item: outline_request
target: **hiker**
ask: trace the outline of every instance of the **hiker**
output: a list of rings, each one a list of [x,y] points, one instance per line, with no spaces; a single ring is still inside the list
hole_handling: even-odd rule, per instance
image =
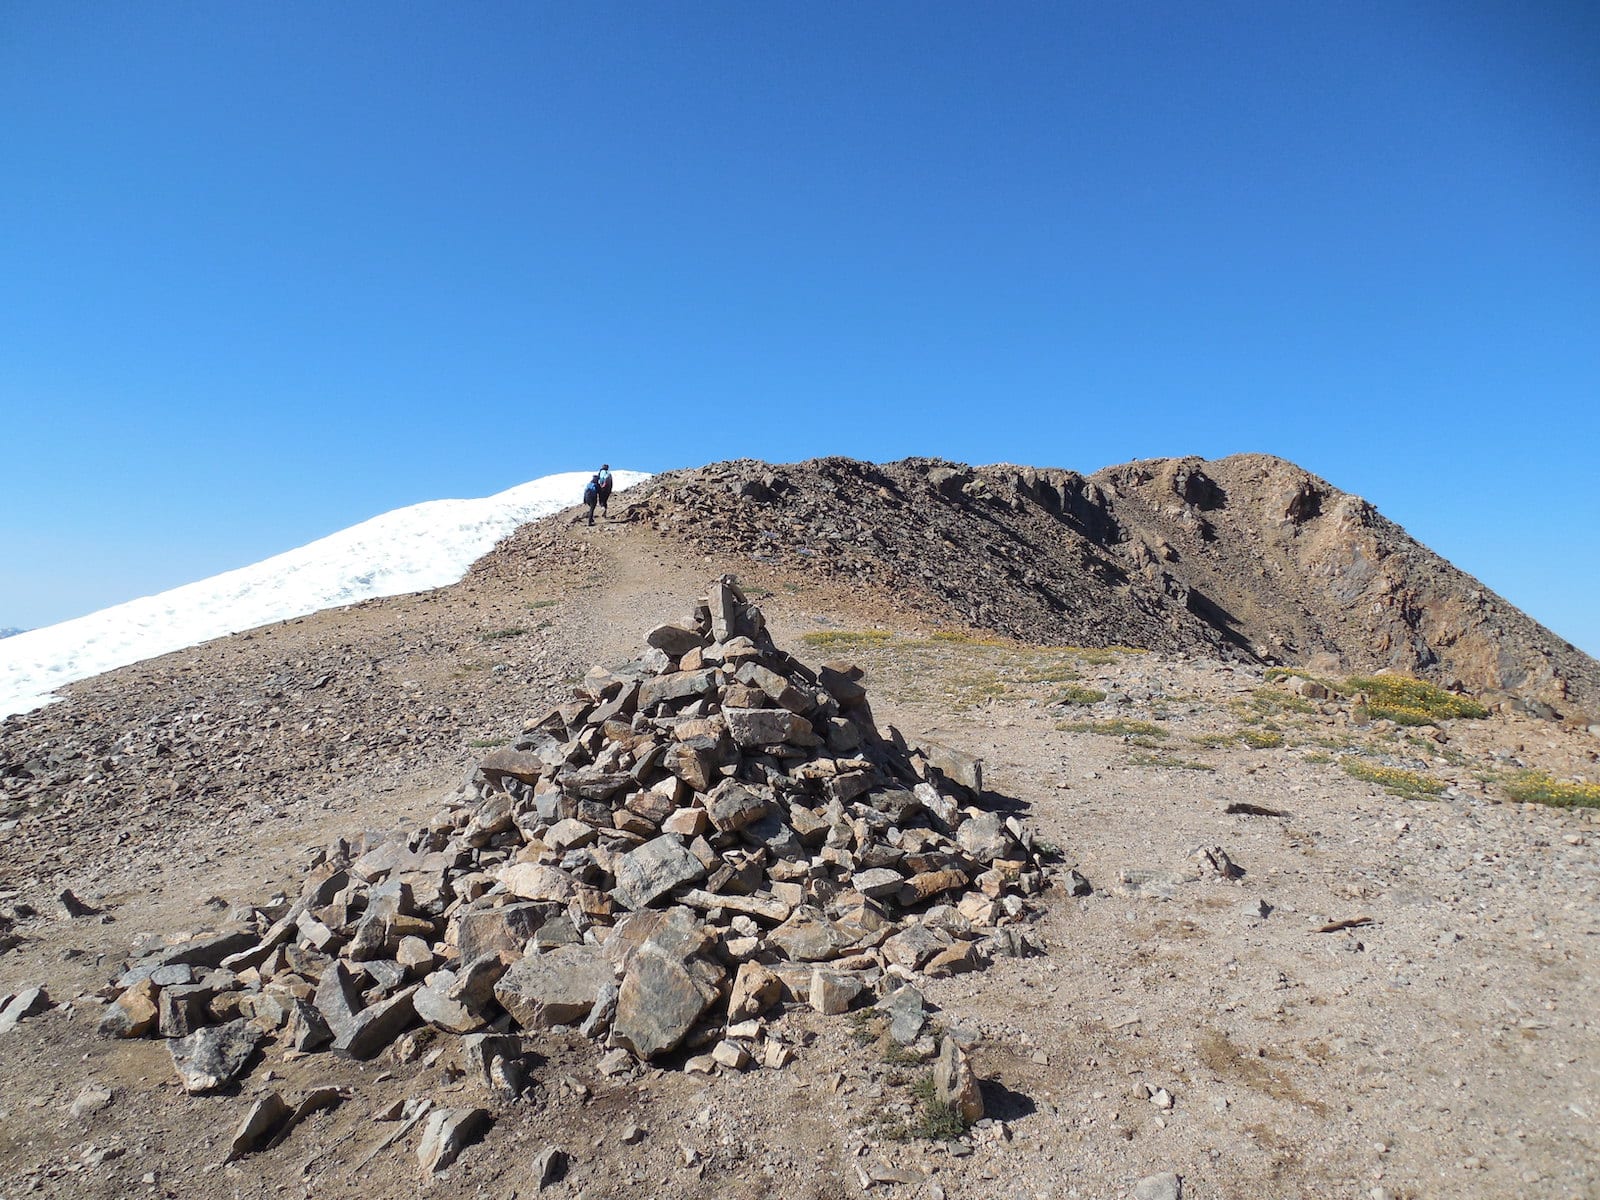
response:
[[[596,478],[598,485],[598,497],[601,510],[604,515],[608,516],[608,503],[613,487],[613,478],[608,464],[603,464]]]
[[[588,525],[593,526],[596,506],[600,499],[602,485],[598,474],[592,476],[585,488],[583,495],[583,502],[587,508]]]

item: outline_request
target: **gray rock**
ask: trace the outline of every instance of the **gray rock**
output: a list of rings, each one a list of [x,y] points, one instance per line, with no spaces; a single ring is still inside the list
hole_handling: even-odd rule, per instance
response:
[[[677,672],[644,680],[640,685],[637,703],[640,710],[647,710],[662,702],[669,702],[709,695],[716,691],[718,672],[715,668],[706,668],[701,670]]]
[[[203,1028],[186,1037],[172,1041],[168,1045],[175,1069],[186,1092],[196,1094],[214,1091],[227,1086],[242,1072],[264,1035],[250,1022],[240,1019],[222,1025]]]
[[[710,937],[682,910],[676,910],[632,952],[619,995],[610,1041],[644,1059],[656,1058],[677,1046],[711,1006],[721,997],[724,973],[720,966],[700,956]]]
[[[713,826],[720,832],[736,832],[756,822],[768,812],[770,805],[766,798],[733,780],[726,780],[705,797],[704,808]]]
[[[525,944],[546,921],[565,910],[559,904],[543,902],[525,902],[462,911],[453,918],[453,939],[462,961],[469,962],[503,951],[520,952]]]
[[[151,955],[141,966],[149,966],[152,972],[162,966],[183,965],[206,967],[220,967],[224,958],[256,946],[257,940],[252,932],[244,930],[206,937],[195,938]],[[121,986],[131,986],[134,979]]]
[[[942,1038],[934,1072],[935,1094],[939,1100],[948,1105],[969,1125],[983,1117],[984,1107],[981,1091],[966,1054],[952,1037]]]
[[[513,1098],[518,1097],[525,1086],[525,1052],[521,1038],[514,1035],[480,1033],[467,1036],[462,1041],[462,1056],[466,1071],[484,1084]]]
[[[291,1004],[289,1015],[284,1028],[284,1036],[291,1046],[298,1051],[307,1052],[318,1050],[332,1041],[333,1034],[325,1018],[315,1006],[296,998]]]
[[[29,987],[12,996],[0,1009],[0,1033],[8,1032],[23,1020],[48,1010],[52,1006],[47,993],[43,987]]]
[[[835,1015],[845,1012],[859,995],[865,990],[865,983],[860,976],[846,972],[817,969],[812,974],[809,995],[810,1006],[819,1013],[826,1015]]]
[[[878,1003],[876,1007],[890,1017],[890,1034],[894,1041],[903,1046],[910,1046],[918,1040],[927,1024],[927,1014],[923,994],[915,987],[908,984],[899,988]]]
[[[816,908],[804,907],[797,910],[780,926],[767,935],[768,944],[779,948],[787,958],[794,962],[817,962],[836,958],[855,947],[857,939],[840,925],[826,918]]]
[[[962,823],[956,831],[956,841],[966,853],[978,861],[987,864],[999,859],[1007,859],[1021,853],[999,814],[990,811],[972,817]]]
[[[557,948],[547,953],[526,956],[506,971],[495,987],[495,997],[523,1028],[534,1029],[573,1024],[584,1019],[593,1008],[602,989],[614,984],[613,968],[597,946],[572,945]]]
[[[548,1147],[535,1157],[532,1173],[537,1182],[538,1189],[542,1191],[559,1182],[565,1177],[570,1162],[566,1150],[556,1147]]]
[[[608,1031],[615,1016],[619,993],[616,982],[612,979],[601,986],[595,997],[593,1006],[579,1027],[579,1032],[585,1037],[596,1039]]]
[[[226,1161],[233,1161],[264,1147],[286,1124],[293,1110],[275,1090],[266,1094],[252,1106],[237,1128],[231,1141]]]
[[[493,1122],[487,1110],[477,1108],[435,1110],[427,1116],[417,1154],[425,1174],[437,1173],[450,1166],[464,1149],[481,1138]]]
[[[1181,1200],[1182,1192],[1182,1183],[1180,1177],[1174,1173],[1167,1172],[1142,1178],[1135,1184],[1134,1191],[1135,1200]]]
[[[857,873],[851,879],[852,887],[870,897],[878,898],[895,895],[905,881],[898,871],[889,868],[877,868]]]
[[[921,924],[914,924],[883,942],[882,951],[886,959],[909,970],[920,970],[935,957],[951,945],[951,938]]]
[[[353,1019],[341,1025],[330,1023],[334,1033],[333,1050],[347,1057],[360,1060],[369,1059],[386,1047],[417,1018],[412,998],[418,985],[412,985],[389,999],[361,1010]]]
[[[667,622],[652,629],[646,635],[645,640],[648,645],[660,650],[674,658],[678,658],[692,649],[705,645],[705,640],[696,630]]]
[[[809,721],[785,709],[725,708],[722,713],[730,736],[737,746],[746,747],[786,744],[801,746],[814,746],[821,744]]]
[[[646,907],[675,887],[698,880],[706,874],[706,867],[672,835],[663,835],[620,857],[613,866],[616,883],[613,895],[624,907],[637,910]]]
[[[420,1019],[440,1029],[459,1034],[467,1034],[483,1028],[488,1022],[484,1015],[463,1003],[452,999],[444,992],[431,986],[421,986],[413,993],[412,1002],[415,1013]]]
[[[950,780],[977,795],[983,792],[983,760],[936,741],[923,740],[919,748],[930,764]]]
[[[84,1085],[70,1106],[70,1113],[74,1118],[81,1119],[102,1111],[109,1107],[113,1100],[113,1092],[108,1088],[92,1083]]]

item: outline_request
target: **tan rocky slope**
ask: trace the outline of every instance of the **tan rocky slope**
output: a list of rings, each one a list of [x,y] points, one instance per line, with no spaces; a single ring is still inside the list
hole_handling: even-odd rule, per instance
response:
[[[1263,455],[1238,455],[1213,461],[1191,458],[1139,461],[1083,476],[1071,471],[1002,465],[971,467],[923,458],[878,465],[835,457],[779,466],[746,460],[663,474],[630,494],[629,516],[725,565],[761,562],[852,582],[952,619],[1046,644],[1125,645],[1346,672],[1393,669],[1478,693],[1546,706],[1543,715],[1586,716],[1600,700],[1600,665],[1420,544],[1362,500],[1283,460]],[[515,536],[478,565],[489,577],[523,555]]]

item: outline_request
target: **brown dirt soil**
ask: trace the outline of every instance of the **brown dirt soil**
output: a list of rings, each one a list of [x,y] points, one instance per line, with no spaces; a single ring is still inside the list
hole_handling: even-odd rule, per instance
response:
[[[903,592],[708,548],[695,555],[645,521],[586,528],[555,519],[527,529],[454,589],[357,606],[210,644],[75,686],[65,702],[0,727],[0,757],[39,765],[0,821],[0,903],[24,941],[0,957],[0,994],[43,983],[58,1006],[0,1035],[0,1197],[536,1195],[535,1154],[559,1144],[574,1160],[554,1196],[844,1197],[870,1190],[887,1196],[1125,1197],[1143,1175],[1176,1171],[1188,1196],[1599,1197],[1600,870],[1593,813],[1500,803],[1502,778],[1521,767],[1596,779],[1594,736],[1516,713],[1449,722],[1440,735],[1354,721],[1349,704],[1302,701],[1256,666],[1182,654],[1088,653],[950,632],[948,611],[919,614]],[[535,1100],[508,1105],[460,1077],[454,1040],[442,1035],[411,1061],[289,1057],[274,1044],[231,1094],[185,1096],[162,1043],[99,1038],[97,995],[136,943],[221,924],[228,909],[297,886],[309,850],[340,834],[424,820],[487,743],[509,737],[591,662],[631,656],[647,627],[685,611],[706,578],[736,570],[781,643],[809,662],[851,656],[863,666],[879,720],[983,754],[995,802],[1018,807],[1095,889],[1081,898],[1054,889],[1042,930],[1049,953],[926,984],[940,1023],[975,1036],[990,1118],[957,1143],[902,1138],[923,1066],[890,1060],[868,1024],[792,1011],[781,1022],[802,1046],[791,1066],[708,1079],[652,1069],[633,1082],[599,1077],[594,1047],[575,1036],[544,1039]],[[494,1127],[437,1181],[418,1175],[415,1131],[361,1164],[395,1126],[376,1117],[407,1096],[491,1110]],[[341,1106],[310,1118],[275,1149],[224,1164],[232,1131],[256,1095],[325,1084],[349,1089]],[[1344,757],[1416,771],[1448,789],[1432,800],[1395,797],[1342,771]],[[1193,850],[1219,845],[1244,872],[1236,881],[1195,878]],[[67,885],[105,914],[69,920],[53,898]],[[113,1091],[108,1108],[74,1117],[70,1105],[92,1083]],[[1092,704],[1055,703],[1068,684],[1106,693]],[[1176,874],[1133,890],[1119,873],[1147,869]],[[1239,733],[1281,733],[1283,745],[1251,749]],[[1242,801],[1283,816],[1228,815]],[[1362,917],[1371,923],[1327,934],[1322,925]],[[1153,1105],[1144,1088],[1168,1091],[1172,1108]]]

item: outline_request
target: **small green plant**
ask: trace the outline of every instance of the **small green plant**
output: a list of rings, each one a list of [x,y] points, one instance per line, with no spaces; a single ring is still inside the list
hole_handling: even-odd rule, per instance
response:
[[[1068,732],[1091,733],[1112,737],[1163,739],[1169,737],[1169,731],[1159,725],[1150,722],[1120,718],[1098,721],[1061,722],[1054,727],[1058,730]]]
[[[1202,761],[1182,759],[1174,756],[1158,754],[1132,754],[1128,761],[1132,765],[1168,769],[1176,769],[1212,772],[1216,769],[1213,765]]]
[[[1560,807],[1600,808],[1600,783],[1556,779],[1543,771],[1525,771],[1504,784],[1507,796],[1517,802],[1542,804]]]
[[[932,1072],[919,1077],[912,1087],[912,1093],[921,1105],[922,1112],[919,1120],[910,1126],[910,1136],[931,1140],[948,1141],[959,1139],[966,1131],[966,1125],[958,1111],[954,1107],[938,1098]]]
[[[498,630],[485,632],[480,635],[481,641],[490,642],[514,638],[523,636],[529,631],[521,627],[510,627]]]
[[[1060,690],[1051,702],[1056,704],[1067,705],[1091,705],[1103,701],[1106,697],[1106,693],[1100,690],[1076,685],[1071,685]]]
[[[847,1012],[847,1020],[850,1026],[847,1035],[856,1045],[865,1047],[874,1043],[880,1035],[881,1022],[871,1009],[854,1009]]]
[[[1310,714],[1316,711],[1314,706],[1302,697],[1268,688],[1255,689],[1250,698],[1249,704],[1255,711],[1264,715],[1275,715],[1286,712]]]
[[[995,637],[959,631],[936,631],[930,635],[928,640],[935,643],[998,648],[1010,648],[1011,643]]]
[[[803,634],[801,640],[809,646],[824,650],[835,650],[879,647],[889,642],[893,636],[889,631],[873,630],[858,631],[826,630]]]
[[[488,738],[472,740],[468,742],[468,747],[480,749],[501,747],[509,744],[509,739],[502,737],[500,738]]]
[[[1303,761],[1316,764],[1326,764],[1333,761],[1332,756],[1325,752],[1321,751],[1305,754]]]
[[[886,1038],[881,1057],[884,1063],[891,1066],[906,1066],[919,1065],[922,1061],[921,1056],[901,1045],[891,1038]]]
[[[1375,719],[1387,719],[1406,726],[1419,726],[1453,718],[1479,719],[1488,716],[1487,709],[1472,698],[1451,693],[1423,680],[1397,675],[1380,675],[1368,677],[1356,676],[1345,680],[1340,689],[1348,693],[1366,693],[1369,714]]]
[[[1391,794],[1411,798],[1424,798],[1442,793],[1446,787],[1443,782],[1419,773],[1367,761],[1353,756],[1340,759],[1340,764],[1346,773],[1355,778],[1378,785]]]
[[[1237,736],[1248,747],[1255,749],[1266,749],[1282,747],[1285,743],[1284,733],[1274,729],[1242,729]]]
[[[1236,741],[1236,735],[1231,733],[1212,732],[1202,734],[1190,735],[1188,741],[1192,744],[1204,748],[1220,749],[1233,746]]]

